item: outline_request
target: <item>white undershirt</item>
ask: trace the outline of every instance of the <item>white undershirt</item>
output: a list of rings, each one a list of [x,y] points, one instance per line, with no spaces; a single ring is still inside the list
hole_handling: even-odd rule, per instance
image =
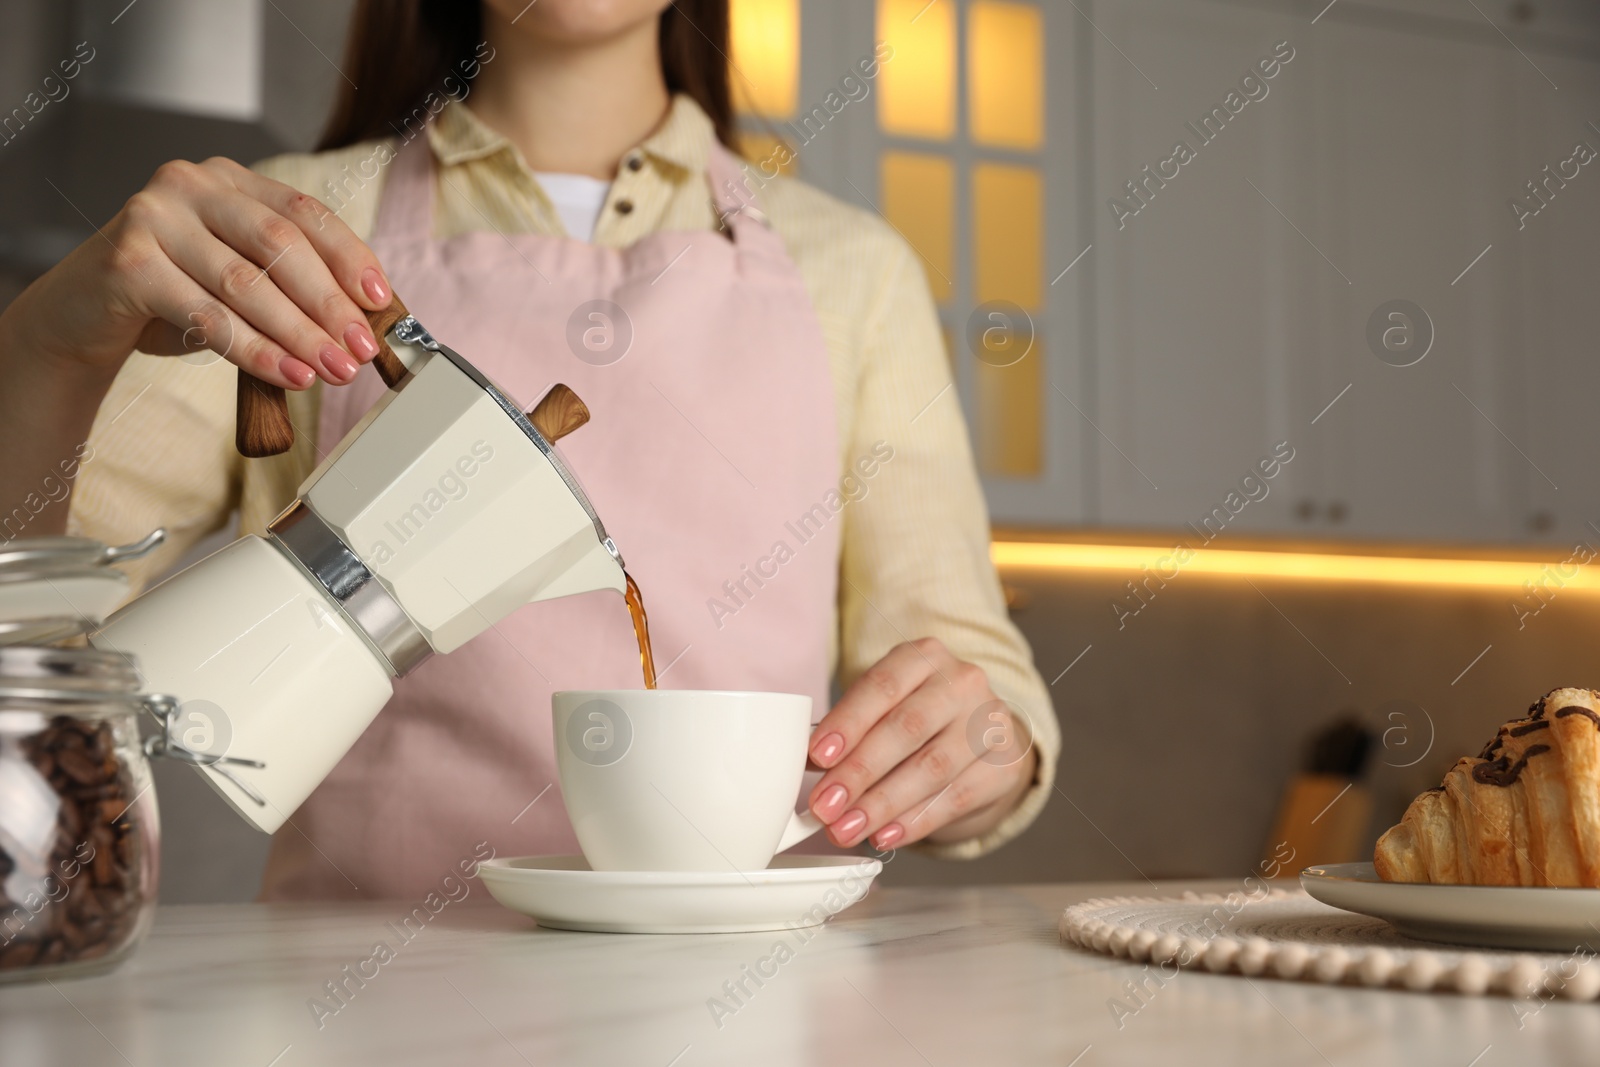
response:
[[[591,241],[610,187],[610,182],[583,175],[552,173],[536,173],[535,178],[553,204],[567,234],[582,241]]]

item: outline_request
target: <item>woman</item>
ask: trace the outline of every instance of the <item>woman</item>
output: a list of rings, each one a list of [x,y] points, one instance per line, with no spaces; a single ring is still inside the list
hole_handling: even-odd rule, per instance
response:
[[[752,191],[731,151],[726,0],[539,0],[381,4],[358,3],[339,104],[320,153],[271,159],[252,171],[225,160],[168,164],[98,233],[0,314],[5,499],[21,499],[46,476],[76,474],[69,519],[58,506],[33,519],[28,533],[71,532],[122,542],[164,525],[174,537],[135,577],[142,582],[239,509],[245,530],[260,530],[379,393],[365,315],[400,293],[417,317],[523,401],[563,380],[589,402],[595,421],[562,445],[647,595],[664,686],[809,692],[826,709],[830,674],[846,688],[815,730],[809,757],[822,774],[807,799],[837,847],[918,843],[938,856],[975,857],[1021,832],[1048,797],[1059,740],[1047,692],[1005,611],[988,555],[986,519],[927,287],[913,254],[882,222],[788,179]],[[545,715],[551,689],[638,685],[638,666],[623,605],[594,595],[526,607],[469,645],[401,680],[391,704],[274,842],[263,892],[267,898],[416,895],[485,840],[503,854],[576,851],[560,800],[540,791],[556,778]],[[235,374],[228,364],[289,390],[298,443],[287,456],[243,461],[231,448]]]

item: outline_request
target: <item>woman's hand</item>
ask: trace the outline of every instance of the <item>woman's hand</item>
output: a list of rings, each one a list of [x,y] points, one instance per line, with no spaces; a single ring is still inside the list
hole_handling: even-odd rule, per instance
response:
[[[815,729],[810,749],[811,762],[828,771],[810,794],[810,810],[828,826],[828,836],[837,845],[850,847],[870,836],[874,846],[883,850],[924,838],[940,841],[961,841],[993,828],[1014,808],[1033,780],[1037,759],[1025,718],[994,694],[981,667],[957,659],[934,637],[899,645],[859,677]]]
[[[61,366],[113,371],[133,350],[172,355],[210,349],[261,380],[292,389],[306,389],[318,375],[331,384],[347,383],[378,350],[362,310],[387,307],[392,294],[372,251],[317,200],[226,159],[214,158],[201,163],[167,162],[106,226],[33,284],[6,312],[9,337]]]

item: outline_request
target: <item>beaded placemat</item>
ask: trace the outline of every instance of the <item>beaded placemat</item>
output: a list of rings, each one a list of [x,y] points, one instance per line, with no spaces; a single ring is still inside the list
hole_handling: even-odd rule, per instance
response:
[[[1590,952],[1527,952],[1453,947],[1406,938],[1383,920],[1337,909],[1314,900],[1302,890],[1271,889],[1254,893],[1210,894],[1185,893],[1177,898],[1133,897],[1096,898],[1066,908],[1058,928],[1066,943],[1101,953],[1166,967],[1314,982],[1486,995],[1593,1000],[1600,996],[1600,964]]]

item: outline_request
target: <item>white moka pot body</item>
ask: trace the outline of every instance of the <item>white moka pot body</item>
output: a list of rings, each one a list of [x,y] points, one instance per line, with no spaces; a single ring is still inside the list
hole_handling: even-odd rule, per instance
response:
[[[404,342],[391,331],[389,342],[411,371],[400,388],[387,392],[304,482],[299,500],[274,523],[268,539],[248,535],[163,582],[115,613],[91,639],[95,646],[136,655],[148,690],[180,700],[179,724],[215,721],[215,734],[191,750],[261,761],[265,767],[202,765],[197,768],[248,822],[267,833],[275,831],[330,772],[392,695],[392,681],[430,654],[452,652],[525,603],[601,589],[624,590],[622,563],[563,463],[503,394],[458,356]],[[366,613],[376,599],[410,639],[403,659],[372,627]],[[296,517],[323,539],[312,559],[289,527]],[[322,568],[330,553],[342,560],[336,574]],[[352,584],[364,588],[359,599],[345,595]],[[237,781],[242,780],[265,801],[259,804]]]
[[[180,743],[207,756],[233,755],[261,761],[265,768],[229,767],[229,773],[247,782],[266,802],[259,804],[214,765],[197,768],[239,814],[263,832],[274,832],[330,772],[392,695],[392,680],[386,665],[322,589],[276,546],[254,535],[245,536],[158,585],[113,615],[90,640],[98,648],[135,655],[147,691],[172,695],[180,701]]]
[[[391,345],[407,359],[411,374],[401,389],[387,393],[328,456],[302,487],[302,499],[377,576],[438,653],[449,653],[525,603],[604,588],[623,591],[621,564],[601,540],[578,489],[496,397],[449,357],[392,340]]]

